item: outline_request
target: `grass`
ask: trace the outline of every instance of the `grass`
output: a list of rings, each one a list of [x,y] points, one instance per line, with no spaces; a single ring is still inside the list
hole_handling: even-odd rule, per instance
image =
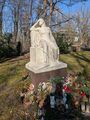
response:
[[[30,77],[26,78],[25,77],[28,73],[28,72],[25,67],[25,64],[29,61],[29,57],[27,60],[23,55],[22,57],[11,59],[13,60],[8,60],[4,62],[0,63],[0,120],[20,120],[25,119],[24,116],[22,105],[20,103],[20,99],[19,95],[21,90],[23,87],[27,87],[30,83]],[[60,60],[67,63],[68,65],[68,71],[72,71],[72,70],[76,72],[82,72],[89,80],[90,76],[90,52],[80,52],[76,53],[66,54],[60,55]]]
[[[25,68],[25,64],[29,61],[28,60],[23,58],[24,59],[17,59],[19,60],[15,59],[9,60],[0,64],[0,120],[10,120],[15,119],[15,116],[17,116],[16,120],[18,118],[19,120],[21,119],[19,115],[20,114],[22,118],[22,116],[20,110],[22,111],[22,107],[19,100],[20,100],[20,99],[19,95],[22,88],[28,86],[29,83],[30,85],[30,78],[26,79],[23,78],[28,74],[28,72]]]
[[[89,79],[90,77],[90,52],[76,52],[78,53],[65,54],[60,56],[60,60],[66,63],[67,63],[68,67],[68,71],[73,71],[78,73],[81,72],[85,77]]]
[[[8,61],[1,64],[0,65],[0,82],[4,82],[5,81],[11,83],[9,82],[13,83],[13,82],[21,79],[21,76],[25,74],[26,73],[25,64],[27,61],[23,60],[19,61],[21,60],[17,61],[13,61],[15,62],[11,61]]]

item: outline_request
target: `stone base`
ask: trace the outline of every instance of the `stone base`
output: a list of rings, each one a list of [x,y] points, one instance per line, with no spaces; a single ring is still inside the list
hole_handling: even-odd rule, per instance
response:
[[[62,62],[57,63],[59,64],[49,65],[40,66],[42,65],[33,66],[31,63],[27,63],[26,66],[26,67],[30,72],[30,76],[32,80],[32,82],[35,86],[35,89],[37,87],[40,82],[46,82],[52,78],[55,77],[60,76],[61,77],[65,77],[67,74],[67,64],[66,64]]]

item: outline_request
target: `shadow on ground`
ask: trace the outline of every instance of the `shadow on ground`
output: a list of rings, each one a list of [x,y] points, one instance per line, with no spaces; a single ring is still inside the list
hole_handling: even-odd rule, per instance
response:
[[[50,104],[49,95],[46,100],[47,101],[45,107],[46,114],[45,115],[45,120],[90,120],[90,114],[89,113],[87,114],[84,113],[83,115],[80,111],[81,110],[75,109],[68,109],[67,111],[63,105],[59,106],[59,108],[52,109],[50,108]]]
[[[77,62],[83,70],[82,73],[85,77],[86,76],[87,79],[90,79],[90,75],[86,72],[90,72],[87,70],[88,64],[90,64],[90,58],[89,58],[84,55],[77,52],[74,54],[75,53],[71,53],[71,57],[72,55],[76,60]],[[85,64],[86,61],[87,64]]]

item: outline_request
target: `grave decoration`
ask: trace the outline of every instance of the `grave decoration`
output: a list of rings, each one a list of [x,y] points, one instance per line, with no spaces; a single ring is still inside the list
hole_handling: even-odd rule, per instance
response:
[[[81,105],[81,110],[83,111],[90,112],[89,99],[90,99],[89,96],[90,90],[86,81],[83,77],[81,80],[78,76],[69,74],[68,73],[67,77],[58,77],[50,79],[48,82],[40,82],[37,88],[37,90],[35,89],[33,84],[30,84],[30,85],[24,99],[24,106],[28,108],[28,106],[36,105],[35,114],[34,113],[35,117],[43,118],[42,117],[42,115],[44,120],[46,108],[47,101],[48,103],[49,101],[48,108],[49,106],[51,110],[52,109],[64,112],[65,110],[77,108],[79,109]],[[49,100],[48,102],[47,100],[47,96],[49,96]]]

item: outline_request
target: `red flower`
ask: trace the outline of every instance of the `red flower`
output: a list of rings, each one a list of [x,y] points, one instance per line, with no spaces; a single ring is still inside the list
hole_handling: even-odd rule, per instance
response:
[[[86,95],[85,92],[81,92],[80,96],[81,95],[83,97]]]
[[[66,85],[64,87],[63,85],[63,89],[67,92],[70,93],[72,92],[71,88],[70,88]]]
[[[66,90],[67,88],[66,84],[65,86],[64,84],[63,89]]]

